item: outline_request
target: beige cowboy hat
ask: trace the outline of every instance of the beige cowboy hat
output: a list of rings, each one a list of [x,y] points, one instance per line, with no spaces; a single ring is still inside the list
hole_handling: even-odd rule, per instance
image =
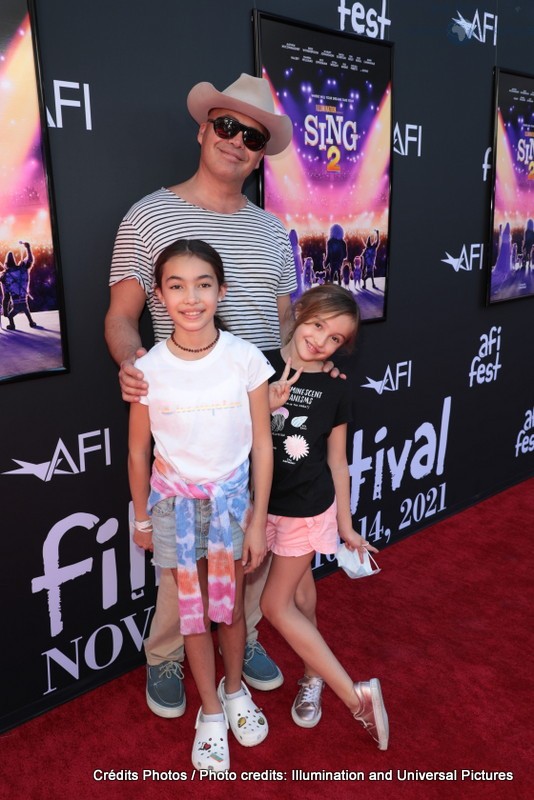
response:
[[[270,138],[265,148],[266,155],[274,155],[284,150],[292,139],[292,122],[287,115],[276,114],[274,110],[274,103],[268,81],[262,78],[257,78],[243,72],[237,80],[220,93],[211,83],[201,82],[195,85],[190,91],[187,98],[187,106],[190,113],[197,123],[201,124],[207,121],[209,111],[213,108],[220,108],[243,113],[260,123],[270,132]]]

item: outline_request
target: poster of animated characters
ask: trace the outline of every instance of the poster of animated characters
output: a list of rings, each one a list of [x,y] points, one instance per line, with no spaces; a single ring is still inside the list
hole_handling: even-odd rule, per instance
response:
[[[534,78],[497,69],[496,80],[493,206],[490,251],[491,255],[488,300],[493,303],[534,295]]]
[[[262,190],[263,206],[284,222],[293,248],[298,289],[293,299],[312,286],[328,282],[337,283],[353,293],[360,307],[363,320],[385,319],[389,256],[389,223],[392,138],[391,77],[392,46],[386,42],[365,39],[309,26],[257,12],[255,22],[257,74],[269,80],[277,112],[287,114],[293,122],[293,140],[281,155],[265,157]]]
[[[53,242],[51,215],[34,57],[32,28],[26,0],[2,0],[2,13],[0,17],[0,337],[0,381],[65,371],[66,367],[64,331],[61,315],[57,249]]]

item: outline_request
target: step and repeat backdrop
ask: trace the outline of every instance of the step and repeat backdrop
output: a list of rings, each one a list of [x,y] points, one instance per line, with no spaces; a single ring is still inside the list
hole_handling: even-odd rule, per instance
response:
[[[0,123],[3,131],[17,131],[2,151],[0,190],[0,264],[3,304],[0,333],[2,433],[0,437],[0,582],[4,612],[4,654],[0,729],[8,729],[143,662],[142,644],[154,610],[157,580],[149,560],[130,543],[126,464],[128,412],[103,337],[110,261],[116,229],[130,205],[147,193],[190,177],[198,165],[197,127],[186,111],[187,92],[198,81],[210,81],[222,90],[242,73],[265,69],[280,108],[301,116],[295,170],[286,192],[280,191],[281,169],[274,158],[246,186],[247,195],[280,215],[294,246],[300,289],[327,280],[339,281],[356,294],[366,318],[355,353],[342,361],[353,394],[354,420],[348,443],[354,525],[381,549],[415,534],[429,536],[428,526],[534,474],[534,357],[532,277],[534,216],[528,182],[534,172],[533,53],[534,9],[531,4],[455,0],[421,4],[418,0],[280,0],[186,3],[133,0],[35,0],[29,27],[25,2],[7,0],[0,11],[1,53]],[[37,78],[20,64],[34,35],[42,95],[43,137],[29,103]],[[267,30],[253,29],[253,12],[293,20],[266,48]],[[315,564],[318,577],[336,566],[324,557]],[[142,318],[143,340],[151,345],[151,320]],[[484,530],[465,531],[467,554],[470,537],[486,535]],[[18,290],[7,276],[16,269],[20,277]],[[333,185],[331,209],[323,201]]]

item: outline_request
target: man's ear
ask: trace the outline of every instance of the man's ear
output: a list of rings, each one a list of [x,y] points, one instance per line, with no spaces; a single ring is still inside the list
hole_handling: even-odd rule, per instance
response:
[[[197,141],[201,144],[202,144],[203,136],[206,129],[208,123],[206,122],[205,122],[201,124],[197,133]]]

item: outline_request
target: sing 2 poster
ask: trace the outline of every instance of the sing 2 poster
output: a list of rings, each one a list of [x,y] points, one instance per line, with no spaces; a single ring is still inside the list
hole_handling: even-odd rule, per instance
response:
[[[256,48],[256,73],[269,81],[277,113],[287,114],[293,122],[293,140],[284,152],[264,159],[262,197],[263,206],[278,217],[287,229],[294,253],[297,282],[295,297],[315,285],[330,282],[343,286],[356,296],[364,321],[385,319],[389,258],[389,233],[391,178],[392,124],[391,72],[392,48],[390,44],[334,32],[256,12],[254,16]]]
[[[497,69],[495,89],[495,118],[493,196],[488,293],[489,303],[495,303],[534,295],[534,77],[518,74]]]
[[[30,17],[26,0],[3,0],[0,22],[0,359],[0,381],[8,381],[67,371],[66,343],[57,244],[54,236],[51,181],[47,167],[49,160],[46,144],[46,127],[42,124],[43,110],[34,57],[35,39],[35,14],[32,4]]]

